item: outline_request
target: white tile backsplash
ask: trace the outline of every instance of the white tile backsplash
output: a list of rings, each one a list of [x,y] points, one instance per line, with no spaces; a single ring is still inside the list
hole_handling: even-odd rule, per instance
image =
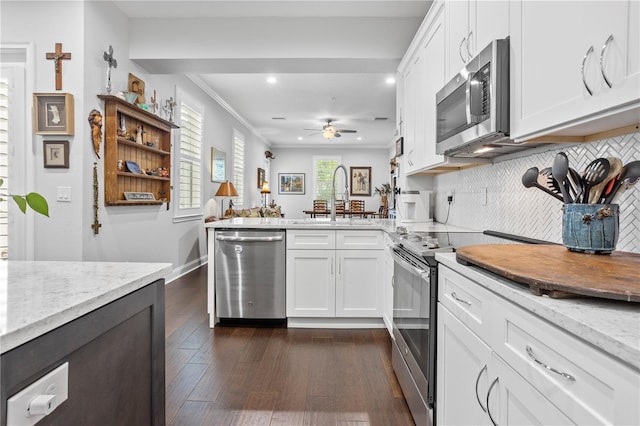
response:
[[[535,188],[525,188],[522,184],[521,177],[528,168],[536,166],[540,169],[551,166],[558,151],[564,151],[569,159],[570,166],[581,172],[596,157],[619,156],[625,164],[631,161],[640,160],[640,133],[637,132],[596,142],[564,146],[547,151],[483,166],[436,176],[434,180],[435,196],[435,221],[444,222],[447,216],[448,204],[446,200],[448,192],[454,192],[454,200],[450,207],[447,224],[483,230],[488,229],[561,243],[562,217],[561,202]],[[620,236],[616,250],[640,253],[640,185],[620,196]],[[486,205],[482,193],[486,190]]]

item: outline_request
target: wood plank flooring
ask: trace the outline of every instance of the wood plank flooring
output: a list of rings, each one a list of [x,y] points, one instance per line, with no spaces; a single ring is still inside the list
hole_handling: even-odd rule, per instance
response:
[[[209,328],[206,310],[206,291],[207,269],[206,265],[166,285],[166,425],[391,425],[398,426],[414,424],[391,365],[391,343],[386,329],[346,330],[237,327],[223,327]]]

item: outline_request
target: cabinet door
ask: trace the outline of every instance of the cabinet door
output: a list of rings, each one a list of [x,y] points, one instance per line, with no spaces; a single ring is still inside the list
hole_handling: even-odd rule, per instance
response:
[[[371,317],[382,318],[383,254],[383,250],[337,250],[336,305],[336,317]]]
[[[468,38],[470,34],[469,16],[472,0],[461,0],[459,1],[446,1],[447,11],[448,54],[449,60],[449,65],[448,74],[450,77],[454,75],[464,67],[470,58],[470,46],[468,46]],[[473,40],[473,34],[471,36]]]
[[[390,335],[392,335],[393,307],[393,284],[394,264],[394,260],[389,247],[384,249],[384,269],[383,292],[383,318]],[[389,238],[385,233],[385,240]]]
[[[335,317],[335,250],[287,250],[286,283],[287,317]]]
[[[490,370],[491,350],[485,343],[466,327],[452,314],[442,304],[438,303],[437,349],[436,410],[436,419],[437,425],[488,425],[489,421],[486,411],[486,396],[488,389],[488,380],[492,373]]]
[[[414,169],[415,163],[414,155],[415,137],[416,115],[417,89],[417,81],[418,77],[417,64],[419,64],[420,59],[419,55],[413,58],[408,68],[404,73],[403,77],[404,85],[404,131],[403,135],[404,139],[404,153],[403,158],[404,166],[404,170],[408,172]]]
[[[513,1],[512,6],[512,56],[511,61],[514,90],[512,94],[512,136],[518,139],[534,136],[548,129],[552,130],[576,123],[578,119],[595,114],[607,115],[612,113],[611,109],[638,98],[638,72],[628,68],[628,60],[633,61],[635,53],[629,53],[627,47],[630,2],[626,1],[596,1],[584,2],[562,1]],[[602,69],[614,87],[610,89],[604,81]],[[604,47],[610,34],[614,38]],[[587,85],[592,92],[588,94]]]
[[[494,352],[491,362],[492,371],[496,376],[491,378],[490,393],[488,398],[490,415],[496,425],[575,425],[572,421],[560,410],[513,370],[498,356]]]
[[[476,55],[489,44],[492,40],[505,38],[510,35],[509,20],[509,2],[500,0],[494,1],[481,0],[475,1],[470,11],[471,32],[471,36],[469,40],[469,47],[472,57]],[[459,70],[451,70],[455,73]]]

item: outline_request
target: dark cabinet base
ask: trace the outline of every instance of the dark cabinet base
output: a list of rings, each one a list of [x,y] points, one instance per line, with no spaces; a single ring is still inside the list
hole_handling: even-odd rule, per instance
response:
[[[2,366],[0,390],[2,426],[6,425],[6,401],[10,397],[65,362],[69,362],[69,398],[37,425],[165,425],[164,292],[164,280],[159,280],[151,284],[10,351],[2,355],[0,362]]]

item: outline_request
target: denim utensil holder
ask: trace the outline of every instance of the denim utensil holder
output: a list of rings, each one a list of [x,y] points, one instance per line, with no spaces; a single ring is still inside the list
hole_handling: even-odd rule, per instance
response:
[[[604,254],[608,254],[615,250],[619,234],[619,206],[615,204],[565,204],[563,208],[563,226],[562,235],[563,243],[569,250],[578,252]]]

